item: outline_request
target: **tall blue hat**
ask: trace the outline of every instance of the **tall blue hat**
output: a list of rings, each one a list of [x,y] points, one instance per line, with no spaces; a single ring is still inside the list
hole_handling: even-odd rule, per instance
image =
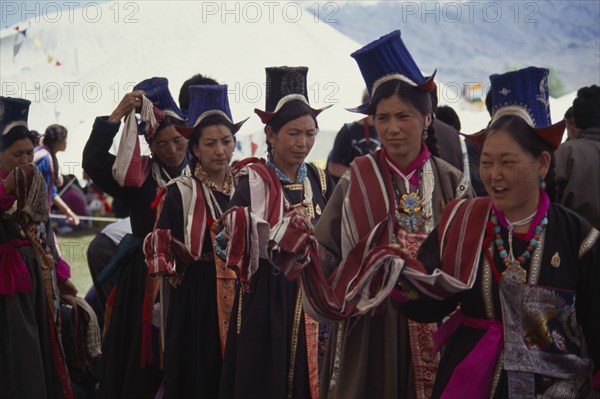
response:
[[[29,109],[31,102],[28,100],[17,98],[6,97],[0,96],[0,136],[3,136],[16,126],[22,126],[28,128],[27,122]]]
[[[401,80],[424,91],[432,91],[435,87],[435,71],[430,77],[424,77],[402,40],[400,30],[396,30],[383,36],[351,54],[358,64],[369,94],[370,99],[380,85],[390,80]],[[366,114],[370,114],[374,112],[370,101],[348,111]]]
[[[153,102],[154,106],[162,111],[167,115],[181,120],[185,120],[185,116],[177,105],[170,92],[168,86],[168,82],[167,78],[161,77],[154,77],[142,81],[133,88],[134,91],[143,91],[146,97]]]
[[[219,115],[223,117],[233,125],[233,133],[234,135],[249,118],[247,118],[234,124],[228,100],[228,85],[222,85],[193,85],[189,87],[190,105],[187,127],[179,126],[175,127],[182,136],[189,138],[194,128],[200,124],[202,120],[211,115]]]
[[[332,106],[330,105],[320,109],[315,109],[310,106],[307,94],[307,79],[308,67],[292,67],[284,66],[280,67],[266,67],[266,106],[264,111],[256,108],[253,110],[265,124],[272,120],[281,110],[283,106],[292,101],[299,101],[303,103],[308,107],[315,118],[324,110]]]
[[[545,68],[528,67],[523,69],[502,74],[494,74],[490,76],[492,100],[492,118],[491,125],[500,118],[508,115],[518,117],[525,121],[528,125],[532,127],[536,134],[555,149],[559,148],[566,124],[564,120],[552,125],[550,115],[548,84],[549,70]],[[473,138],[476,142],[484,138],[476,134]]]

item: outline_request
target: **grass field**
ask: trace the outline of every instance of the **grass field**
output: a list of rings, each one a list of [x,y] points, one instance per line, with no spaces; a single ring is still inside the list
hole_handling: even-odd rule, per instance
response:
[[[63,259],[71,266],[71,279],[79,291],[78,295],[84,297],[88,290],[92,285],[92,281],[87,261],[87,250],[90,242],[104,226],[102,226],[78,232],[57,236],[58,241],[62,254]]]

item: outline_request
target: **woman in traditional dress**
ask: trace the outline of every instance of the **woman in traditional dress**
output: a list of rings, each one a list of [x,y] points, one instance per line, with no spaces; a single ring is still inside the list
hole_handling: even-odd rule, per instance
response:
[[[164,352],[164,392],[166,398],[196,397],[214,398],[218,396],[222,358],[235,294],[235,274],[214,254],[213,245],[218,220],[226,209],[233,192],[233,177],[229,166],[235,147],[235,134],[245,122],[233,123],[228,101],[226,85],[190,86],[190,110],[187,128],[177,127],[181,134],[190,138],[188,144],[189,150],[193,157],[190,165],[193,175],[180,177],[170,181],[157,227],[145,240],[145,252],[150,272],[155,276],[167,277],[171,287],[165,297],[168,306]]]
[[[27,127],[27,119],[30,102],[22,99],[0,97],[0,354],[0,398],[74,398],[60,338],[59,292],[75,294],[76,290],[70,283],[56,273],[58,257],[48,221],[48,206],[44,178],[33,164],[34,139]]]
[[[564,398],[589,398],[592,371],[598,372],[600,361],[600,267],[599,233],[584,219],[554,202],[556,194],[553,153],[559,146],[564,132],[564,120],[551,126],[548,96],[548,69],[530,67],[525,69],[491,77],[493,116],[489,127],[475,138],[482,140],[480,170],[489,198],[451,202],[444,211],[441,223],[420,249],[417,262],[409,257],[398,286],[393,294],[403,312],[414,320],[435,321],[451,316],[436,333],[436,347],[444,346],[432,397],[457,398],[531,398],[535,397]]]
[[[93,130],[83,151],[83,168],[94,182],[106,193],[127,203],[131,211],[132,234],[124,237],[110,266],[98,277],[101,281],[116,270],[120,275],[117,285],[108,301],[112,306],[112,315],[108,306],[109,322],[105,324],[105,338],[100,390],[104,398],[128,397],[154,397],[161,382],[161,373],[158,359],[153,359],[152,335],[151,330],[153,295],[157,286],[155,281],[146,278],[148,271],[142,249],[143,239],[155,226],[157,214],[161,207],[154,200],[172,178],[191,174],[188,165],[187,140],[175,129],[175,125],[183,125],[182,116],[169,91],[167,78],[152,78],[138,84],[132,93],[127,94],[110,116],[96,118]],[[125,125],[116,158],[108,152],[119,129],[121,118],[125,118]],[[138,129],[142,130],[152,153],[151,157],[141,156]],[[139,127],[136,119],[136,110],[140,111],[142,122]],[[115,281],[118,274],[111,274]]]
[[[57,193],[57,186],[63,186],[63,178],[61,174],[56,155],[57,152],[65,150],[67,145],[67,130],[63,125],[54,124],[47,127],[45,133],[40,140],[40,144],[34,150],[34,162],[44,177],[48,191],[48,198],[49,210],[52,204],[56,205],[66,217],[66,222],[73,225],[79,225],[79,220],[78,215],[73,212]]]
[[[230,236],[227,251],[227,265],[237,271],[240,282],[235,301],[223,364],[221,383],[221,397],[226,398],[316,398],[318,383],[318,324],[303,312],[301,291],[298,283],[287,279],[278,269],[284,266],[276,261],[272,263],[267,260],[267,246],[276,245],[277,239],[268,244],[269,236],[290,212],[300,213],[302,219],[312,224],[318,220],[330,194],[332,183],[320,169],[304,161],[314,144],[318,130],[317,115],[322,111],[311,108],[307,100],[306,67],[266,68],[267,76],[266,111],[255,110],[265,125],[269,155],[268,161],[253,159],[239,162],[235,167],[242,167],[237,174],[239,182],[230,204],[231,209],[225,217],[226,232]]]
[[[340,320],[339,326],[332,332],[321,377],[320,398],[361,398],[370,397],[393,398],[426,397],[430,394],[438,359],[432,355],[430,338],[435,326],[409,322],[392,306],[388,298],[398,276],[400,261],[388,246],[395,244],[414,254],[428,234],[439,223],[443,207],[454,198],[461,198],[473,194],[469,184],[459,171],[437,157],[432,120],[432,105],[429,91],[434,88],[433,77],[423,77],[400,37],[400,31],[395,31],[371,43],[352,54],[358,63],[370,95],[370,101],[353,110],[374,116],[375,126],[383,148],[369,155],[356,158],[347,173],[341,178],[314,232],[319,245],[321,265],[310,264],[301,275],[307,312],[319,320]]]

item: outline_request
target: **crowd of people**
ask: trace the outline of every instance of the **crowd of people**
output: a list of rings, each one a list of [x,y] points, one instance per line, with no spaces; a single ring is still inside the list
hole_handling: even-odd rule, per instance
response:
[[[308,101],[308,67],[267,67],[265,109],[254,109],[264,126],[267,158],[246,158],[231,166],[237,135],[245,123],[232,116],[225,84],[198,74],[183,84],[177,104],[164,77],[145,79],[124,96],[111,115],[97,117],[83,152],[83,168],[91,183],[84,192],[74,177],[62,179],[55,154],[66,149],[67,129],[52,124],[41,137],[27,127],[29,100],[0,97],[0,398],[500,398],[576,398],[600,396],[600,199],[600,86],[582,87],[563,121],[551,124],[548,97],[548,69],[533,67],[490,76],[489,124],[475,134],[462,134],[459,118],[450,107],[437,107],[435,75],[423,76],[397,30],[352,53],[367,86],[360,105],[350,110],[364,117],[341,127],[324,170],[306,161],[319,133],[319,115],[328,108],[315,109]],[[91,215],[89,207],[109,211],[106,194],[127,211],[123,219],[104,228],[90,244],[87,256],[94,285],[84,300],[70,280],[70,266],[62,259],[49,217],[53,205],[65,215],[65,222],[54,227],[63,232],[83,223],[78,217]],[[109,152],[120,129],[122,136],[115,156]],[[141,138],[149,145],[150,155],[140,153]],[[569,140],[561,143],[569,123]]]

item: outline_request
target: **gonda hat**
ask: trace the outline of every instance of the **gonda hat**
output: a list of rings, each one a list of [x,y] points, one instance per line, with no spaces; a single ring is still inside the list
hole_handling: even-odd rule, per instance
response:
[[[557,149],[561,143],[565,128],[565,121],[563,120],[555,124],[551,124],[548,87],[549,70],[545,68],[529,67],[523,69],[502,74],[494,74],[490,76],[492,99],[492,118],[490,126],[499,119],[506,116],[518,117],[527,123],[535,132],[541,138],[549,144],[552,148]],[[466,137],[480,145],[486,130]]]
[[[293,67],[283,66],[281,67],[266,67],[266,105],[265,110],[255,109],[254,111],[260,118],[262,122],[266,124],[276,117],[284,106],[289,103],[296,101],[304,103],[315,118],[324,110],[332,106],[330,105],[320,109],[315,109],[310,106],[307,94],[307,79],[308,67]]]
[[[369,94],[370,100],[381,84],[391,80],[400,80],[423,91],[430,91],[435,89],[434,79],[436,72],[428,77],[424,77],[402,40],[400,30],[396,30],[370,43],[351,54],[358,64]],[[367,114],[374,114],[373,105],[370,101],[348,111]]]
[[[0,136],[3,136],[8,133],[14,128],[20,126],[27,128],[28,114],[31,102],[25,99],[0,96]]]
[[[135,91],[143,91],[145,96],[150,100],[151,100],[155,107],[160,110],[166,115],[180,120],[185,121],[185,117],[183,113],[177,105],[168,88],[168,79],[163,77],[154,77],[145,80],[137,84],[133,89]]]
[[[234,124],[228,98],[228,85],[194,85],[189,87],[190,106],[187,127],[179,126],[174,127],[184,137],[189,138],[196,127],[207,117],[213,115],[220,115],[233,125],[233,133],[234,135],[249,118],[247,118]]]

